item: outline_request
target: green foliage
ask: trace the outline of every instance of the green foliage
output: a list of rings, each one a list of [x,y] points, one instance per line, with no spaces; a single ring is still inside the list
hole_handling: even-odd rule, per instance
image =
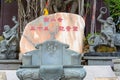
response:
[[[120,0],[104,0],[106,4],[109,8],[110,10],[110,14],[113,18],[116,17],[120,16]]]
[[[5,3],[10,3],[14,0],[5,0]]]
[[[89,33],[86,38],[88,39],[94,34]],[[93,35],[99,35],[101,33],[96,33]]]
[[[0,36],[0,41],[4,39],[3,36]]]

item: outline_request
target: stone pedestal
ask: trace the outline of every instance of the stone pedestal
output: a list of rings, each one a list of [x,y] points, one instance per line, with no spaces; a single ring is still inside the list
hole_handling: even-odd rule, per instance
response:
[[[0,60],[0,70],[15,70],[19,68],[22,63],[20,60]]]
[[[87,60],[87,64],[90,65],[110,65],[112,68],[113,64],[112,59],[116,59],[118,57],[99,57],[89,56],[85,56],[84,59]]]
[[[116,76],[120,76],[120,58],[118,59],[113,59],[112,61],[114,64],[114,66],[113,66]]]
[[[119,53],[99,53],[95,52],[93,53],[87,53],[85,54],[83,59],[85,59],[86,60],[88,65],[111,65],[109,66],[113,67],[113,62],[112,61],[113,59],[117,59],[120,55]]]

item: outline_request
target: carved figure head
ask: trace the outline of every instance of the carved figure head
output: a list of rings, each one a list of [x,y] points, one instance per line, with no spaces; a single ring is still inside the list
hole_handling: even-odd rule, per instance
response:
[[[108,17],[106,21],[107,21],[108,24],[112,24],[113,22],[113,18],[112,17]]]
[[[4,25],[4,28],[5,32],[11,31],[10,30],[10,26],[8,25]]]

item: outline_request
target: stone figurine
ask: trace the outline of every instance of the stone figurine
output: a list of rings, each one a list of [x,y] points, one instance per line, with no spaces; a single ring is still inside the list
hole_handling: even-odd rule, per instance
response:
[[[101,10],[100,13],[100,14],[97,19],[102,25],[101,28],[101,36],[103,36],[106,41],[107,39],[108,44],[112,47],[114,47],[114,37],[116,33],[115,23],[113,22],[113,18],[112,17],[108,17],[106,20],[102,19],[103,14],[105,14],[105,12]],[[102,9],[102,8],[101,7],[101,9]]]
[[[14,25],[11,29],[9,25],[4,25],[4,30],[3,34],[4,40],[3,39],[0,43],[0,59],[16,59],[18,54],[17,52],[18,50],[18,45],[19,47],[18,42],[18,34],[17,29],[19,25],[18,21],[16,21],[16,17],[14,15],[12,19],[12,20],[15,24],[15,27]]]

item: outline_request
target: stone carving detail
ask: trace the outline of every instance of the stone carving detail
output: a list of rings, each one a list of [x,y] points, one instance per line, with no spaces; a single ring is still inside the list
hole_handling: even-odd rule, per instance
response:
[[[29,52],[25,53],[22,58],[23,65],[17,70],[17,75],[20,80],[72,80],[83,80],[86,74],[86,72],[83,67],[84,66],[80,65],[81,59],[81,55],[78,53],[74,51],[67,49],[69,46],[58,41],[53,39],[51,40],[50,38],[50,40],[43,42],[45,43],[39,44],[37,45],[37,49]]]
[[[54,52],[55,52],[57,48],[57,45],[52,43],[48,43],[48,47],[47,48],[48,52],[51,52],[49,53]]]
[[[100,45],[106,45],[112,47],[114,47],[118,45],[119,46],[120,46],[119,42],[120,44],[120,34],[119,36],[117,32],[116,34],[116,29],[114,21],[113,23],[113,18],[112,17],[108,17],[106,20],[102,19],[103,14],[105,14],[107,10],[105,7],[102,7],[100,10],[100,14],[97,19],[102,25],[101,27],[101,31],[99,35],[92,35],[88,40],[90,47],[90,52],[95,52],[95,47],[99,46]]]
[[[11,29],[9,25],[5,25],[4,28],[4,32],[3,33],[4,41],[3,39],[0,43],[0,59],[16,59],[18,55],[18,52],[19,48],[18,50],[19,45],[18,42],[19,44],[18,39],[18,34],[17,29],[19,25],[18,21],[16,21],[16,17],[14,15],[12,19],[12,20],[15,24],[15,27],[14,25]]]

